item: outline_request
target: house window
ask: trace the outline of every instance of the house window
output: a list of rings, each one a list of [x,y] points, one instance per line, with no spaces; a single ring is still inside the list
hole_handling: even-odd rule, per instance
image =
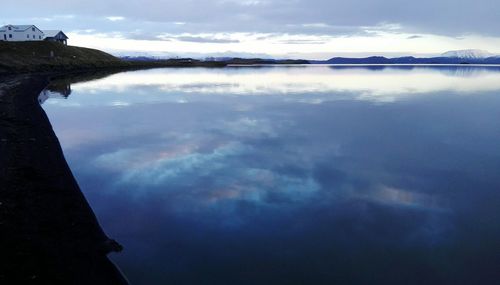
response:
[[[39,39],[41,39],[41,36],[39,36]]]
[[[12,27],[8,27],[8,30],[12,30]]]
[[[28,40],[29,38],[29,33],[27,36]]]
[[[35,39],[35,35],[33,35],[33,39]]]
[[[35,32],[35,28],[33,27],[32,26],[32,31]]]
[[[12,38],[12,34],[9,34],[9,38]]]

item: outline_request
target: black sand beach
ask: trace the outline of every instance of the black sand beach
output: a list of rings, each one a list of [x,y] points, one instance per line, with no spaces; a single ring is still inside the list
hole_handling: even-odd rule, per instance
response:
[[[40,93],[49,83],[48,76],[29,75],[21,77],[2,78],[0,87],[0,233],[1,255],[0,284],[127,284],[126,280],[106,255],[114,251],[121,251],[122,247],[104,233],[72,174],[66,162],[58,140],[45,113],[36,99]]]

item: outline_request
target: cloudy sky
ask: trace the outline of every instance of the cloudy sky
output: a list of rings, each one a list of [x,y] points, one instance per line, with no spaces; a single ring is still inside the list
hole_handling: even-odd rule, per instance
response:
[[[18,0],[2,5],[0,12],[0,24],[35,24],[42,29],[63,29],[70,38],[70,44],[102,49],[115,54],[143,54],[178,56],[200,56],[249,55],[317,59],[328,58],[334,56],[363,56],[377,54],[392,56],[401,55],[434,55],[450,50],[478,48],[500,55],[500,7],[497,0],[422,0],[418,1],[384,0],[187,0],[180,1],[160,0],[125,1],[121,0],[50,0],[50,4],[44,1]]]

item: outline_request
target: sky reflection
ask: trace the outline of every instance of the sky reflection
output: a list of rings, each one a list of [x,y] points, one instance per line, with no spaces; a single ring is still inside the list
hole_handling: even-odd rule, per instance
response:
[[[268,68],[259,69],[168,69],[117,74],[100,80],[72,85],[73,94],[67,99],[48,98],[44,105],[76,177],[107,232],[125,245],[127,251],[113,258],[136,284],[266,284],[449,284],[478,281],[485,284],[498,277],[500,228],[495,218],[499,215],[500,195],[497,174],[500,167],[498,122],[500,118],[500,71],[483,69],[463,71],[424,68],[368,70],[320,67]]]
[[[75,99],[64,103],[70,105],[91,104],[97,102],[101,105],[122,106],[135,103],[148,102],[171,102],[184,103],[196,101],[224,100],[228,97],[254,95],[272,95],[273,100],[298,101],[312,103],[335,100],[352,99],[380,102],[391,102],[411,96],[423,95],[435,92],[456,92],[461,94],[494,91],[500,89],[500,69],[496,67],[449,67],[431,68],[423,66],[411,68],[403,66],[395,67],[347,67],[331,66],[291,67],[287,66],[281,67],[262,66],[253,68],[241,68],[235,67],[224,69],[163,69],[135,72],[126,72],[113,75],[106,78],[89,82],[75,84],[71,87],[77,92],[86,93],[85,97]],[[100,100],[96,101],[94,96],[101,96]],[[204,95],[219,94],[216,97]],[[102,93],[108,94],[104,99]],[[57,104],[53,101],[48,103]]]

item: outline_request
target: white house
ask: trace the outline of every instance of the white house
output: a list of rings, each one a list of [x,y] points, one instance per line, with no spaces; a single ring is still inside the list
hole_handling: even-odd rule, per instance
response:
[[[40,41],[44,39],[44,33],[38,28],[34,25],[7,25],[0,28],[0,40],[7,41]]]

